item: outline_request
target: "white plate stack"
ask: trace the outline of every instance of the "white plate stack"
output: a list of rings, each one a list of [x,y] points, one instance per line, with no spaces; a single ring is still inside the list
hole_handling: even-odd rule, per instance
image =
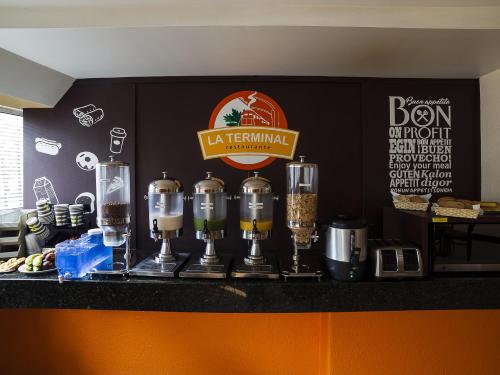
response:
[[[70,219],[69,204],[56,204],[58,205],[54,205],[55,218],[56,222],[56,226],[60,227],[61,226],[66,226],[70,224]]]
[[[84,206],[83,204],[72,204],[74,205],[69,205],[69,210],[72,227],[73,226],[75,227],[84,224],[84,220],[83,216]]]
[[[46,226],[42,225],[37,217],[30,217],[26,222],[27,225],[31,232],[33,233],[44,243],[47,238],[49,237],[50,233],[49,229]]]
[[[40,223],[46,225],[50,224],[54,221],[55,217],[52,207],[49,201],[45,199],[41,199],[36,202],[36,204],[38,215],[38,219]]]

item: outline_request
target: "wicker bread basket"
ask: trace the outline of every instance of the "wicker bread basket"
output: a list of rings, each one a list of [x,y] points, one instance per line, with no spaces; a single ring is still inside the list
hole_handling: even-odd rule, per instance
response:
[[[441,216],[445,216],[463,218],[477,219],[480,213],[480,211],[479,210],[469,209],[455,208],[439,207],[440,206],[434,204],[433,209],[436,215]]]
[[[407,202],[393,201],[395,209],[411,210],[422,211],[427,211],[429,204],[430,203],[423,203]]]

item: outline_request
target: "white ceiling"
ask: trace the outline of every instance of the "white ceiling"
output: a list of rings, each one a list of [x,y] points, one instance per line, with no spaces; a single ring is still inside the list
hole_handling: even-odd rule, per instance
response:
[[[149,28],[21,29],[0,29],[0,47],[75,78],[145,76],[236,75],[293,75],[464,78],[477,77],[500,68],[500,30],[439,30],[305,27],[173,27]]]
[[[74,78],[149,76],[232,75],[291,75],[462,78],[478,77],[500,68],[500,0],[217,0],[0,0],[0,48]]]
[[[310,26],[404,28],[500,29],[500,0],[302,0],[147,0],[143,1],[117,0],[0,0],[0,28],[68,28],[91,27],[155,27],[178,26]]]
[[[145,0],[46,0],[0,0],[0,6],[11,7],[51,7],[106,6],[118,6],[143,5],[165,5],[195,3],[199,5],[204,4],[210,4],[223,3],[230,5],[248,3],[248,0]],[[252,4],[268,3],[292,5],[301,4],[321,4],[351,6],[483,6],[500,5],[500,0],[253,0]]]

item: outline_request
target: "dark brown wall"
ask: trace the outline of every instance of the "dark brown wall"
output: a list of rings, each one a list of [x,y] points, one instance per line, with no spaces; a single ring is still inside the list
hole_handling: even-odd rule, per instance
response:
[[[156,245],[148,238],[147,205],[143,198],[149,183],[165,169],[183,182],[187,191],[210,170],[225,180],[231,193],[236,193],[240,183],[249,173],[229,167],[220,160],[203,161],[195,131],[206,129],[212,110],[221,99],[235,91],[258,90],[272,97],[284,109],[289,128],[300,132],[296,155],[303,154],[320,165],[320,193],[319,216],[324,220],[337,212],[368,216],[374,234],[380,234],[381,208],[390,203],[387,171],[388,151],[387,129],[388,125],[388,95],[435,97],[453,97],[454,117],[453,188],[457,195],[471,197],[479,196],[479,141],[478,80],[434,80],[267,77],[200,78],[161,78],[78,81],[53,110],[25,110],[25,206],[31,207],[34,203],[32,188],[34,178],[45,175],[50,176],[61,195],[60,201],[70,201],[81,191],[94,187],[94,173],[81,171],[74,163],[78,151],[93,147],[100,159],[108,156],[109,131],[114,125],[127,129],[126,147],[120,158],[136,167],[135,194],[137,206],[134,212],[137,226],[135,233],[138,248],[150,253]],[[275,206],[275,228],[272,239],[264,246],[279,249],[287,248],[289,235],[284,225],[285,160],[278,160],[261,171],[262,175],[271,179],[274,189],[282,198]],[[99,105],[105,112],[105,118],[90,129],[82,127],[71,113],[72,108],[88,103]],[[229,206],[229,237],[218,244],[219,249],[228,251],[245,247],[238,230],[238,202],[231,202]],[[200,249],[202,244],[193,238],[191,203],[186,203],[184,237],[175,241],[176,248],[185,250]],[[58,156],[47,156],[34,151],[34,139],[38,136],[62,140],[63,146]]]
[[[218,160],[203,161],[195,131],[207,128],[212,110],[222,98],[238,90],[259,90],[275,99],[285,111],[290,128],[301,132],[296,153],[307,155],[309,160],[318,161],[321,167],[320,200],[319,215],[325,218],[333,212],[345,212],[359,215],[362,211],[362,154],[358,151],[361,147],[360,90],[360,83],[260,82],[242,82],[197,82],[177,84],[163,83],[140,84],[137,89],[137,166],[137,189],[142,195],[147,192],[147,184],[165,169],[183,181],[186,191],[190,191],[192,185],[203,177],[207,169],[224,179],[230,192],[237,193],[241,181],[248,176],[248,172],[237,170]],[[285,218],[285,160],[278,160],[261,170],[262,175],[271,179],[274,189],[282,199],[275,206],[275,230],[272,239],[265,245],[271,248],[281,248],[288,242],[289,234],[284,228]],[[220,241],[219,248],[229,250],[243,245],[239,237],[238,202],[230,202],[229,207],[229,228],[230,238]],[[194,239],[190,223],[192,219],[192,205],[187,203],[185,209],[185,236],[176,242],[179,248],[201,247]],[[147,228],[147,206],[138,204],[137,219],[138,228]],[[151,247],[151,241],[147,239],[147,231],[138,232],[139,243]],[[349,181],[349,188],[341,181]]]

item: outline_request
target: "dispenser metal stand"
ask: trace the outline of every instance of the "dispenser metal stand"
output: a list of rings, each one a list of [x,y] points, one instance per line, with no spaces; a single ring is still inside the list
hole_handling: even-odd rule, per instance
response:
[[[185,278],[226,278],[227,276],[231,260],[231,257],[218,256],[215,250],[215,240],[224,237],[224,231],[208,231],[207,220],[204,221],[204,231],[196,231],[196,238],[205,241],[205,249],[203,255],[199,258],[197,258],[178,274],[179,276]]]
[[[179,231],[158,231],[157,219],[153,219],[153,233],[155,242],[162,238],[162,245],[159,253],[150,256],[142,261],[130,271],[130,275],[137,276],[164,277],[175,277],[182,265],[189,259],[190,255],[189,253],[174,253],[171,247],[170,238],[175,238],[179,236]]]
[[[257,228],[257,221],[253,220],[253,231],[243,231],[243,238],[251,241],[250,246],[249,253],[243,260],[234,267],[231,273],[231,276],[237,278],[255,278],[278,279],[279,277],[278,266],[274,256],[264,257],[261,247],[260,241],[269,237],[268,232],[259,232]]]
[[[303,253],[301,254],[295,239],[295,235],[292,235],[294,250],[291,259],[288,257],[280,260],[281,275],[283,276],[286,282],[290,278],[299,278],[316,277],[319,282],[324,273],[323,268],[318,257],[313,255],[307,255]],[[319,237],[316,232],[311,237],[312,242],[317,242]]]

